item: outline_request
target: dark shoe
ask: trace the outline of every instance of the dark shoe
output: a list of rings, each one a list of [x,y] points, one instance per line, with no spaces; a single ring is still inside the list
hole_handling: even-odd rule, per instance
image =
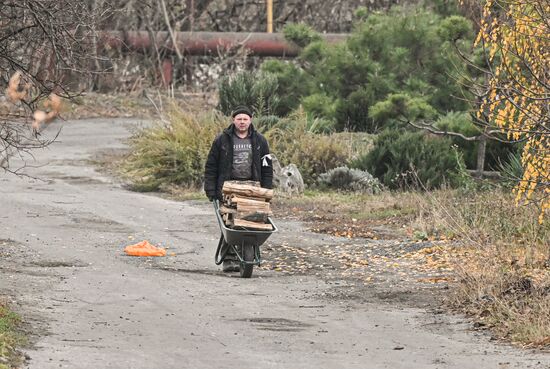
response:
[[[223,261],[222,268],[223,272],[237,272],[240,270],[239,263],[237,260],[227,260],[227,259]]]

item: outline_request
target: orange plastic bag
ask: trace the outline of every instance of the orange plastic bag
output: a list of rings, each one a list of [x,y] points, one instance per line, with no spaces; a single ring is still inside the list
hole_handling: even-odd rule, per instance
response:
[[[166,250],[162,248],[158,248],[151,244],[146,240],[143,241],[136,244],[127,246],[124,250],[128,255],[135,256],[166,256]]]

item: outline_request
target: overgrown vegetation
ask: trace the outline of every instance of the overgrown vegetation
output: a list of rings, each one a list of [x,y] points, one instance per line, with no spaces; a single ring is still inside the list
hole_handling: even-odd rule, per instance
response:
[[[550,318],[548,314],[550,303],[550,249],[550,224],[539,224],[537,220],[538,210],[535,205],[515,207],[512,195],[506,190],[497,189],[492,191],[470,192],[457,191],[428,195],[421,204],[422,216],[417,219],[417,226],[429,234],[441,233],[462,239],[467,249],[472,250],[456,261],[455,269],[458,275],[455,292],[451,302],[455,307],[471,314],[479,323],[493,330],[497,336],[523,345],[542,346],[550,346]]]
[[[319,175],[339,166],[345,165],[350,158],[350,151],[347,150],[346,143],[341,140],[335,140],[332,136],[323,134],[316,133],[315,121],[311,121],[303,112],[298,112],[288,117],[282,119],[268,130],[264,132],[271,146],[271,151],[276,155],[280,162],[285,164],[294,163],[298,166],[305,183],[310,185],[314,184]]]
[[[471,102],[474,95],[464,88],[464,82],[475,74],[476,79],[483,79],[475,69],[467,67],[458,54],[473,55],[473,25],[468,19],[456,14],[456,7],[436,1],[426,1],[414,6],[393,7],[386,13],[374,13],[358,10],[354,31],[346,42],[330,45],[305,24],[289,24],[283,33],[288,40],[302,47],[302,51],[297,62],[270,60],[262,64],[261,73],[252,78],[250,73],[242,72],[220,84],[220,107],[226,114],[225,101],[246,101],[258,111],[281,117],[291,115],[302,108],[309,121],[314,121],[321,132],[348,131],[359,131],[377,134],[390,130],[396,131],[393,136],[406,135],[403,140],[414,152],[403,153],[390,164],[370,159],[368,169],[386,185],[394,188],[411,183],[407,180],[398,180],[414,167],[428,188],[461,185],[456,176],[457,168],[479,169],[478,141],[450,137],[456,147],[452,147],[447,138],[433,135],[406,133],[419,131],[409,123],[429,124],[443,132],[454,132],[469,138],[484,134],[476,124]],[[484,149],[485,166],[494,169],[500,163],[506,162],[512,147],[503,143],[490,141]],[[277,106],[267,110],[266,94],[255,85],[270,85],[271,97],[278,102]],[[443,157],[442,163],[437,163],[437,157]],[[367,169],[364,160],[360,168]],[[437,156],[427,160],[431,154]],[[247,91],[247,97],[240,91]]]
[[[244,103],[253,107],[256,113],[255,121],[272,141],[272,148],[283,161],[297,163],[309,185],[313,184],[319,175],[337,166],[346,165],[370,171],[386,185],[395,188],[411,185],[410,173],[414,170],[426,189],[442,186],[462,186],[465,173],[464,168],[473,168],[477,160],[477,143],[452,137],[455,149],[448,139],[429,134],[423,134],[405,125],[398,117],[413,121],[430,119],[440,131],[451,131],[466,135],[479,134],[479,128],[473,124],[468,102],[457,97],[472,97],[462,88],[462,77],[470,72],[458,57],[455,47],[465,54],[470,54],[474,35],[471,22],[456,14],[456,7],[437,1],[427,1],[418,6],[394,7],[385,13],[358,12],[355,30],[347,42],[329,46],[310,28],[303,24],[289,25],[285,31],[287,38],[304,48],[298,63],[275,60],[266,61],[261,67],[261,72],[243,72],[223,78],[219,86],[219,109],[227,115],[235,105]],[[352,157],[325,135],[316,134],[340,131],[344,129],[381,133],[373,151],[360,157]],[[510,148],[500,143],[489,142],[487,152],[489,168],[509,167]],[[314,136],[317,144],[312,144]]]
[[[158,122],[151,127],[136,132],[130,140],[131,154],[125,159],[121,169],[124,175],[132,181],[132,188],[141,191],[154,191],[172,186],[197,188],[202,186],[205,162],[214,138],[230,125],[230,118],[215,112],[203,114],[189,114],[174,105],[163,121]],[[316,132],[319,130],[318,121],[309,119],[303,112],[297,112],[287,117],[270,121],[265,119],[260,121],[256,128],[267,137],[271,150],[283,165],[298,163],[304,181],[309,184],[314,184],[319,175],[329,170],[343,165],[365,153],[370,146],[370,139],[368,135],[347,133],[329,135]]]
[[[17,327],[20,322],[20,317],[9,309],[4,303],[0,302],[0,369],[17,368],[21,363],[21,356],[16,352],[15,348],[23,342],[22,336],[17,333]]]
[[[230,115],[235,106],[244,105],[252,107],[256,116],[268,115],[276,113],[279,105],[279,96],[276,94],[278,82],[274,75],[257,72],[242,72],[231,77],[227,76],[222,78],[219,85],[219,103],[218,108],[223,114]]]
[[[186,114],[174,107],[168,114],[168,120],[159,122],[150,127],[137,132],[130,140],[131,153],[126,159],[122,167],[123,173],[132,180],[134,189],[141,191],[154,191],[164,186],[176,185],[186,187],[199,187],[203,179],[205,161],[213,140],[228,124],[222,115],[214,113],[195,116],[190,114]]]
[[[300,67],[310,81],[302,91],[302,100],[309,97],[308,112],[316,114],[322,113],[324,118],[333,119],[339,128],[375,132],[392,122],[388,121],[374,122],[367,113],[373,105],[384,100],[392,93],[403,93],[429,104],[436,113],[443,114],[449,111],[464,111],[468,107],[466,103],[449,97],[461,97],[464,93],[452,76],[458,77],[462,69],[450,40],[464,39],[459,44],[464,48],[473,41],[472,25],[465,19],[459,16],[443,17],[432,11],[419,7],[394,7],[387,13],[372,13],[357,22],[354,30],[347,42],[335,45],[329,45],[315,37],[301,25],[291,25],[285,33],[291,40],[304,46]],[[293,67],[283,66],[284,62],[270,62],[265,70],[283,78]],[[296,84],[284,84],[278,94],[295,93]],[[334,105],[334,110],[319,109],[329,101]],[[313,104],[310,96],[315,96],[319,104]],[[280,65],[277,71],[276,64]]]
[[[301,47],[304,47],[313,42],[321,41],[321,36],[316,32],[311,29],[308,25],[302,23],[292,24],[292,23],[283,29],[283,33],[286,39],[292,42]]]
[[[388,130],[379,135],[376,139],[372,151],[354,161],[352,165],[357,168],[366,170],[381,179],[382,183],[390,188],[409,188],[413,186],[418,189],[434,189],[445,185],[456,187],[460,185],[460,172],[463,167],[462,159],[456,152],[451,149],[452,144],[450,140],[430,136],[422,132],[416,132],[392,130]]]
[[[0,170],[17,175],[22,168],[12,168],[10,163],[15,156],[27,160],[35,149],[47,147],[53,141],[38,133],[57,117],[60,109],[61,99],[74,97],[67,80],[77,77],[83,78],[88,77],[87,68],[95,57],[96,43],[93,44],[96,15],[85,3],[66,0],[35,0],[21,1],[3,0],[0,9],[0,89],[2,97],[0,104]]]

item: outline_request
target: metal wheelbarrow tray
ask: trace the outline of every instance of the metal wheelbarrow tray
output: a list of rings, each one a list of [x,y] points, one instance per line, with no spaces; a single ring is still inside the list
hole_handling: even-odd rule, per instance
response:
[[[251,276],[254,264],[259,266],[261,262],[260,247],[269,237],[273,233],[279,230],[268,216],[268,221],[272,228],[270,231],[247,229],[238,229],[228,228],[224,223],[219,208],[218,200],[214,200],[214,206],[217,219],[221,231],[221,235],[215,257],[215,261],[217,265],[222,263],[230,248],[233,250],[239,260],[241,277],[247,278]]]

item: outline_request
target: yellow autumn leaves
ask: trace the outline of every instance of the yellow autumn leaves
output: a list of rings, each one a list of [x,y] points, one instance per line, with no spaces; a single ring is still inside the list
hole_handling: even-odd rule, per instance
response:
[[[524,172],[523,177],[515,189],[517,203],[533,201],[539,202],[541,209],[539,222],[543,222],[545,215],[550,214],[550,98],[549,83],[550,45],[548,20],[550,16],[550,3],[543,0],[487,0],[484,5],[482,22],[476,43],[483,42],[493,66],[487,97],[480,107],[478,115],[487,114],[503,132],[507,134],[509,139],[526,142],[521,156]]]

